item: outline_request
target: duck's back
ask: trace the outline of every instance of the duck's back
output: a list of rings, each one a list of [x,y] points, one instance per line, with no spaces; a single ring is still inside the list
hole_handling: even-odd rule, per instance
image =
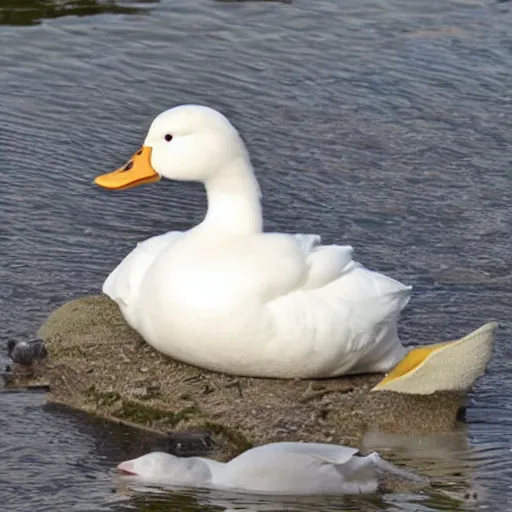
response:
[[[371,492],[375,491],[378,484],[371,461],[357,455],[357,449],[335,445],[310,443],[274,443],[255,448],[243,453],[225,465],[219,473],[214,476],[213,485],[261,493],[286,494],[335,494]]]

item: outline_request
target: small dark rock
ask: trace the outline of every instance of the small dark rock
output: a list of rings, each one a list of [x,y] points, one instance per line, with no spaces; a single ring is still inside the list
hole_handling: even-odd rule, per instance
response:
[[[7,354],[12,360],[15,363],[26,366],[31,365],[46,358],[48,354],[45,346],[43,340],[39,338],[27,341],[21,341],[9,340],[7,344]]]
[[[461,422],[466,423],[467,421],[467,408],[466,406],[461,406],[457,412],[456,419],[456,420]]]
[[[167,452],[180,457],[203,456],[212,452],[215,447],[215,443],[209,432],[171,432],[165,440],[160,448]]]

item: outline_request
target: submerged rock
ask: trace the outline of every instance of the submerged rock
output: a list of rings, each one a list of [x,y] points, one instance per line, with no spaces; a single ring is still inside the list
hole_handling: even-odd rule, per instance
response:
[[[67,303],[50,315],[38,333],[48,347],[50,363],[45,371],[51,387],[49,400],[117,421],[161,432],[206,432],[213,440],[218,458],[224,459],[256,445],[277,441],[333,442],[357,447],[365,432],[374,431],[421,434],[450,431],[456,427],[458,411],[465,403],[464,393],[443,392],[420,396],[387,391],[369,392],[383,375],[364,375],[322,380],[282,380],[234,377],[211,372],[175,361],[155,351],[134,331],[126,324],[116,304],[104,295],[84,297]]]

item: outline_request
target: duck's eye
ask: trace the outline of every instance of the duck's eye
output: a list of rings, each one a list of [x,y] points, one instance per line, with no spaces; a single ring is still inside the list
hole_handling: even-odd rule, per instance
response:
[[[167,142],[168,142],[172,141],[173,137],[171,134],[166,134],[165,137],[164,137]]]

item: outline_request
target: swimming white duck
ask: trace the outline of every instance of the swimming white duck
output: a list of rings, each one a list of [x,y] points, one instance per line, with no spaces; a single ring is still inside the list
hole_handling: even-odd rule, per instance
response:
[[[356,373],[387,372],[402,362],[400,368],[388,382],[409,372],[438,350],[439,344],[408,351],[397,336],[397,317],[409,300],[411,287],[366,268],[352,259],[352,246],[321,245],[319,235],[264,233],[259,189],[246,148],[238,132],[222,114],[206,106],[182,105],[163,112],[153,120],[142,147],[122,168],[96,178],[95,184],[107,189],[123,189],[158,181],[162,176],[172,180],[203,182],[209,203],[206,216],[200,224],[185,232],[172,231],[140,242],[104,281],[103,292],[118,304],[125,319],[155,349],[175,359],[210,370],[243,376],[279,378],[323,378]]]
[[[415,485],[421,484],[426,485],[427,480],[392,465],[381,459],[376,452],[365,456],[358,455],[358,449],[331,444],[288,442],[279,442],[265,445],[250,449],[224,464],[207,458],[196,457],[183,458],[162,452],[154,452],[120,463],[116,468],[121,472],[152,484],[185,487],[221,489],[246,492],[297,495],[331,494],[355,494],[376,492],[386,477],[392,475]]]

